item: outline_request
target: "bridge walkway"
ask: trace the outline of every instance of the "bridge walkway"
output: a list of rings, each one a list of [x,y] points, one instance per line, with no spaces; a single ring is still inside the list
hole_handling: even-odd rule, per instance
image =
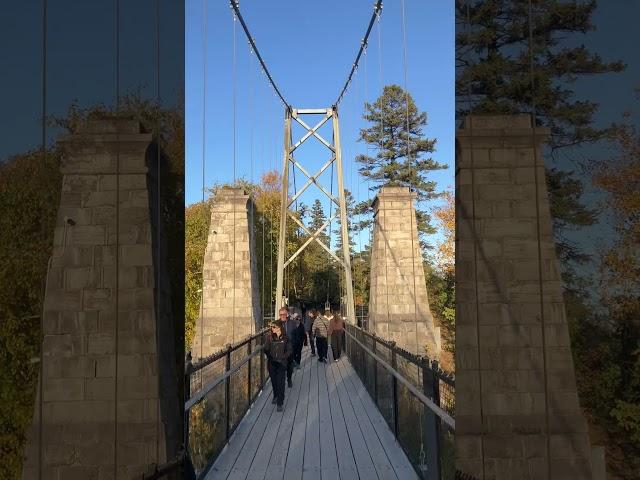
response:
[[[335,362],[330,349],[327,364],[318,362],[316,357],[311,357],[309,348],[304,347],[300,370],[294,370],[292,389],[286,388],[284,411],[278,412],[272,402],[272,389],[269,381],[240,423],[205,478],[209,480],[257,480],[278,479],[331,480],[418,479],[417,475],[400,445],[345,355]]]

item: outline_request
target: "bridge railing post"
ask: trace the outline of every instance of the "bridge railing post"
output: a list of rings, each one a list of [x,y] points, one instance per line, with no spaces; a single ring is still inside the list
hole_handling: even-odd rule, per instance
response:
[[[231,377],[227,376],[225,379],[225,433],[227,441],[230,437],[230,432],[231,428],[230,421],[231,389]],[[232,346],[228,344],[225,355],[225,373],[231,371],[231,356]]]
[[[378,396],[378,370],[377,366],[378,362],[374,358],[373,363],[373,380],[374,400],[379,409]],[[372,352],[377,355],[377,337],[373,333],[372,340]]]
[[[191,396],[191,375],[193,370],[193,366],[191,352],[188,352],[186,360],[184,379],[184,396],[185,402],[189,400]],[[187,408],[184,412],[184,435],[183,442],[185,453],[188,457],[189,453],[189,442],[190,412]]]
[[[441,477],[441,446],[440,423],[438,417],[431,409],[422,407],[426,413],[425,418],[425,443],[427,446],[426,458],[428,467],[427,476],[427,480],[439,480]],[[438,362],[434,360],[432,365],[428,358],[421,357],[423,392],[425,395],[433,400],[436,405],[440,406],[440,380],[438,374]]]
[[[399,431],[398,408],[398,393],[397,378],[393,375],[391,375],[392,379],[392,391],[393,411],[394,433],[397,439]],[[396,342],[390,342],[391,351],[391,355],[392,365],[393,369],[397,371],[397,359],[395,347],[396,347]]]
[[[251,338],[247,345],[247,355],[249,356],[248,365],[248,373],[247,377],[248,385],[248,404],[250,408],[252,401],[252,360],[251,356],[252,350],[252,344],[253,340]]]
[[[260,378],[261,388],[263,388],[265,380],[265,371],[264,358],[264,354],[262,350],[259,356],[260,360]],[[260,344],[261,348],[264,347],[264,335],[260,335]]]

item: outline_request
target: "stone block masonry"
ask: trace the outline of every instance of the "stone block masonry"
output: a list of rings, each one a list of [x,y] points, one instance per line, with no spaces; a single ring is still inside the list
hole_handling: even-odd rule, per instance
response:
[[[23,479],[132,479],[147,471],[150,465],[167,461],[175,455],[166,431],[174,431],[181,418],[174,405],[171,415],[164,411],[171,402],[177,402],[176,388],[161,387],[163,377],[175,381],[175,360],[161,355],[158,337],[160,331],[155,304],[154,251],[147,158],[152,135],[140,133],[139,122],[127,119],[111,118],[89,121],[75,133],[60,140],[65,152],[61,166],[63,180],[61,201],[57,219],[53,256],[50,263],[44,306],[41,370],[33,426],[28,430]],[[161,342],[174,343],[172,336],[163,337]]]
[[[563,301],[562,283],[555,249],[541,148],[549,133],[549,129],[533,128],[528,115],[467,117],[463,128],[457,131],[456,168],[456,453],[458,468],[480,479],[559,480],[592,480],[591,455],[586,422],[580,410]]]
[[[440,351],[440,337],[439,328],[435,328],[433,317],[430,310],[422,259],[422,251],[419,243],[416,217],[413,205],[415,194],[409,191],[408,187],[388,187],[382,187],[373,203],[375,220],[371,261],[371,278],[369,312],[369,323],[371,330],[383,338],[393,341],[406,350],[419,355],[428,354],[429,358],[438,359]]]
[[[201,314],[197,320],[191,355],[194,360],[205,357],[224,348],[228,344],[235,343],[254,333],[261,328],[261,319],[259,289],[253,231],[253,212],[252,201],[244,189],[222,188],[216,195],[212,202],[210,227],[203,265],[203,280]]]

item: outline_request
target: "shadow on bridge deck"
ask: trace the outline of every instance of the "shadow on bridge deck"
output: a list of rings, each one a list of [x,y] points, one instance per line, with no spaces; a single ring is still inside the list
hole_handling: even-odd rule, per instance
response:
[[[265,386],[208,473],[206,479],[344,479],[394,479],[401,480],[418,478],[411,464],[345,355],[336,363],[330,354],[328,364],[319,363],[305,347],[300,370],[294,370],[293,387],[285,392],[284,412],[279,413],[271,402],[272,394],[270,381]]]

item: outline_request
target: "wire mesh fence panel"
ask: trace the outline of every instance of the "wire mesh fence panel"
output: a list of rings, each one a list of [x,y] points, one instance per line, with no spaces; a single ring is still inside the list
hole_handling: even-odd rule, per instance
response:
[[[364,359],[363,359],[365,374],[361,377],[371,398],[375,399],[376,395],[376,361],[372,356],[362,352]],[[364,339],[364,345],[374,352],[376,347],[375,344],[376,342],[373,336],[367,336],[363,335]]]
[[[420,391],[423,392],[422,370],[421,365],[400,355],[396,355],[396,371],[413,385]]]
[[[265,362],[262,358],[262,354],[259,354],[251,359],[251,380],[250,384],[251,388],[251,392],[250,404],[254,401],[258,394],[260,390],[262,385],[261,372],[261,362]],[[261,341],[260,337],[251,340],[251,352],[254,352],[261,347]]]
[[[347,352],[354,369],[362,381],[420,477],[426,479],[458,479],[460,474],[455,468],[454,430],[448,423],[455,415],[455,378],[440,369],[438,363],[400,348],[394,344],[354,326],[347,326]]]
[[[381,413],[387,422],[392,431],[395,431],[394,402],[393,384],[394,386],[393,376],[388,370],[378,365],[376,374],[377,378],[377,405]],[[378,343],[376,349],[376,355],[388,364],[392,364],[392,357],[390,348],[386,345],[382,343]]]
[[[455,432],[450,427],[440,420],[438,420],[439,424],[440,438],[440,451],[441,473],[441,478],[444,480],[452,480],[456,479],[455,456]]]
[[[193,372],[190,379],[191,388],[191,392],[195,392],[200,390],[205,387],[207,383],[218,377],[224,373],[225,365],[225,357],[223,356]]]
[[[438,454],[437,450],[438,446],[429,441],[429,432],[427,422],[427,412],[425,411],[424,404],[404,386],[398,386],[398,433],[397,438],[403,449],[422,478],[429,478],[429,472],[437,467],[433,457],[430,453]],[[435,449],[431,453],[429,449]]]
[[[226,442],[226,436],[225,425],[226,419],[224,383],[221,383],[211,391],[199,402],[189,410],[189,430],[188,434],[189,444],[189,454],[195,471],[197,475],[207,468],[211,459],[215,458]]]
[[[455,386],[441,380],[439,383],[440,401],[440,405],[449,415],[454,416],[455,414]]]
[[[186,433],[187,455],[198,477],[210,467],[249,408],[252,402],[263,386],[266,376],[264,368],[264,355],[261,350],[264,330],[250,337],[194,364],[188,363],[187,370],[189,390],[187,396]]]
[[[229,378],[229,389],[230,393],[229,404],[229,419],[230,431],[234,430],[236,425],[243,417],[249,406],[248,361],[239,367]],[[231,369],[237,366],[249,355],[248,342],[247,344],[231,353]]]
[[[223,374],[225,369],[225,358],[224,356],[203,367],[193,372],[190,376],[190,392],[196,392],[203,389],[206,385],[209,382]]]
[[[426,473],[429,467],[426,460],[426,435],[425,418],[422,402],[401,383],[397,381],[397,407],[398,427],[397,438],[412,464],[426,477]],[[396,371],[403,377],[408,380],[422,392],[422,372],[418,365],[396,354],[395,365]]]

